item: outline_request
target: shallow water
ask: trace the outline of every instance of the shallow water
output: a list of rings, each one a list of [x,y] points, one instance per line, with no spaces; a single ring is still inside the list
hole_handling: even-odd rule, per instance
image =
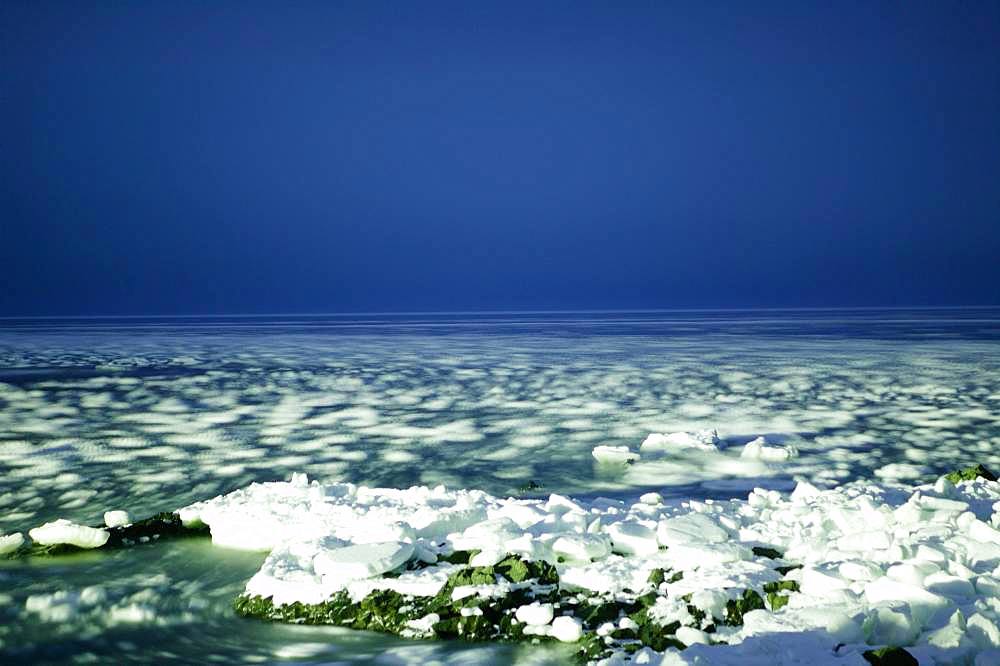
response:
[[[104,510],[124,507],[137,516],[179,507],[256,481],[286,478],[295,470],[316,478],[389,486],[441,483],[506,495],[534,480],[544,493],[633,496],[651,487],[671,496],[740,496],[756,485],[787,489],[798,476],[827,486],[858,478],[916,483],[973,461],[1000,467],[1000,310],[962,310],[521,314],[181,319],[0,320],[0,530],[22,531],[59,516],[97,525]],[[390,663],[560,661],[565,653],[526,648],[423,644],[356,632],[273,626],[237,619],[229,603],[263,559],[261,555],[230,552],[197,540],[42,562],[0,562],[0,656],[5,661],[95,659],[343,662],[380,660]],[[589,451],[598,444],[638,446],[647,433],[716,428],[736,460],[741,444],[759,435],[796,446],[800,457],[741,478],[694,458],[613,468],[596,465]],[[95,585],[70,612],[38,600],[61,590],[78,593]]]

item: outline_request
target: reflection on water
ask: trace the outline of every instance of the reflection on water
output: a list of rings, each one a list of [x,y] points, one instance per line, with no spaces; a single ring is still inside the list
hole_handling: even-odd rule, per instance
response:
[[[994,310],[945,311],[520,315],[196,319],[0,321],[0,528],[11,533],[59,516],[96,524],[106,509],[127,508],[136,516],[174,508],[260,480],[287,478],[293,470],[321,479],[391,486],[441,483],[509,495],[532,479],[547,493],[634,495],[651,486],[674,496],[735,496],[758,484],[781,488],[797,475],[828,486],[850,479],[923,480],[968,461],[1000,464],[1000,313]],[[76,653],[151,658],[204,653],[204,660],[362,661],[378,653],[388,663],[463,659],[464,646],[423,645],[352,632],[248,624],[229,613],[229,603],[262,559],[193,542],[49,563],[5,563],[0,570],[0,646],[5,657],[60,660]],[[596,467],[589,451],[598,444],[637,446],[648,433],[717,428],[724,444],[737,447],[759,434],[797,446],[799,457],[748,478],[735,477],[717,460],[695,456],[640,461],[631,467]],[[511,661],[514,648],[498,646],[494,660]],[[521,660],[547,659],[537,650],[522,651]]]

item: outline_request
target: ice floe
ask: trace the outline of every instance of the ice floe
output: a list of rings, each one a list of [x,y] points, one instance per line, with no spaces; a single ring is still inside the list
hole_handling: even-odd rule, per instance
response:
[[[691,432],[653,433],[647,436],[640,446],[640,452],[669,452],[681,449],[697,449],[705,451],[717,451],[719,442],[717,430],[703,430],[705,431]]]
[[[633,452],[626,446],[613,446],[601,445],[594,448],[592,452],[593,457],[599,462],[612,463],[630,463],[640,458],[639,454]]]
[[[746,444],[740,454],[741,458],[745,458],[761,460],[772,462],[786,461],[797,456],[798,452],[794,447],[769,445],[765,437],[758,437]]]
[[[24,541],[24,535],[18,532],[6,535],[0,530],[0,556],[15,552],[20,548]]]
[[[78,548],[89,549],[102,547],[108,541],[110,534],[104,530],[76,524],[66,519],[58,519],[58,520],[46,523],[29,531],[29,537],[36,543],[42,545],[70,545]]]

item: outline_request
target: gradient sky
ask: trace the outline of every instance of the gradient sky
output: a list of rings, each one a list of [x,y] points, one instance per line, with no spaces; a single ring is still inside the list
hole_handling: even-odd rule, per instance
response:
[[[6,2],[0,8],[0,315],[227,313],[598,308],[1000,304],[1000,2],[671,3],[509,2]]]

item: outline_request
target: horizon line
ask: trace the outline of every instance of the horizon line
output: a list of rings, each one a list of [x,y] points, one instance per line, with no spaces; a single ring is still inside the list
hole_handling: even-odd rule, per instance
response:
[[[39,320],[146,319],[247,318],[292,317],[318,318],[323,317],[380,316],[500,315],[569,314],[678,313],[746,312],[822,312],[855,311],[954,310],[1000,309],[1000,304],[986,305],[838,306],[760,307],[717,307],[589,309],[471,310],[433,310],[313,312],[229,313],[150,314],[40,315],[0,315],[0,321],[25,320]]]

